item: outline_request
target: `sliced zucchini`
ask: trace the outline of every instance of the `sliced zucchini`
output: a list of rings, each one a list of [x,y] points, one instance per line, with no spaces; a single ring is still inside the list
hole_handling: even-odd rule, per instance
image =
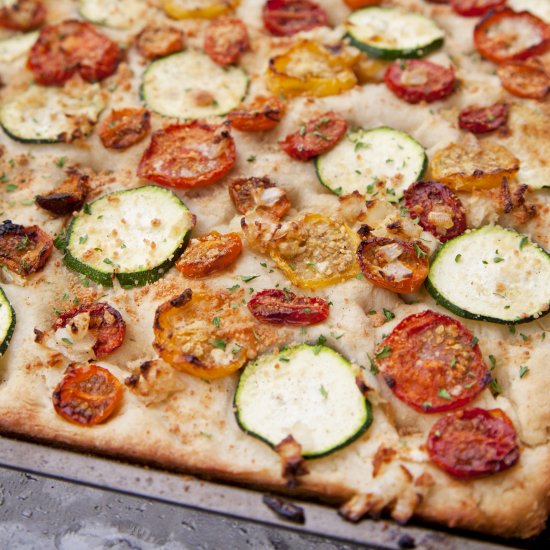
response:
[[[441,248],[433,262],[426,283],[427,288],[437,302],[458,315],[468,318],[506,324],[524,323],[548,314],[550,305],[550,256],[526,236],[509,229],[489,225],[466,233],[449,241]]]
[[[395,200],[401,197],[410,184],[422,178],[427,166],[427,157],[424,148],[413,138],[404,132],[387,127],[381,127],[372,130],[359,129],[351,132],[335,147],[327,153],[318,157],[315,162],[316,171],[319,181],[334,193],[344,195],[357,191],[370,196],[380,191],[375,184],[383,181],[387,193]]]
[[[126,29],[131,27],[138,21],[144,17],[147,7],[145,0],[80,0],[79,11],[82,17],[93,23],[119,29]]]
[[[523,11],[528,11],[535,15],[550,25],[550,0],[508,0],[508,6],[516,12]]]
[[[32,143],[46,143],[69,142],[89,134],[105,106],[105,97],[101,90],[99,84],[83,84],[73,85],[69,83],[63,87],[48,87],[33,85],[10,100],[0,105],[0,124],[7,135],[18,141]]]
[[[67,230],[64,264],[105,286],[112,286],[114,275],[124,287],[140,286],[157,280],[171,267],[185,249],[195,218],[182,201],[170,190],[151,185],[108,194],[85,206],[81,212],[74,216]]]
[[[406,12],[398,8],[369,7],[352,12],[346,23],[347,33],[353,45],[366,52],[373,57],[383,59],[414,58],[422,57],[441,47],[444,41],[444,31],[438,27],[434,21],[418,13]]]
[[[241,68],[233,66],[224,68],[216,64],[205,53],[189,50],[171,55],[152,62],[144,74],[141,89],[142,98],[150,109],[164,116],[189,120],[224,115],[239,105],[246,95],[248,86],[248,77]]]
[[[8,347],[16,325],[16,317],[15,312],[4,292],[0,287],[0,356],[4,354]]]
[[[266,354],[247,364],[241,376],[236,392],[234,402],[237,421],[242,430],[274,447],[290,434],[302,447],[302,455],[309,458],[325,456],[349,444],[363,434],[372,422],[372,412],[370,404],[359,391],[355,379],[358,369],[329,347],[301,344],[279,352]]]
[[[39,33],[36,31],[22,34],[18,34],[6,39],[0,41],[0,62],[7,63],[14,61],[28,53],[38,37]]]

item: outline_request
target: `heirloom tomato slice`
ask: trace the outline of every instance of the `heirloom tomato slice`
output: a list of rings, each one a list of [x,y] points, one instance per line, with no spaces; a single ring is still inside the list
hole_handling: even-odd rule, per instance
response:
[[[209,57],[216,63],[223,66],[237,63],[241,54],[249,48],[249,38],[246,26],[240,19],[234,18],[221,18],[215,20],[210,23],[205,32],[205,37],[204,48]]]
[[[42,0],[16,0],[13,2],[3,2],[4,7],[0,7],[0,27],[6,28],[11,30],[20,31],[29,31],[38,28],[45,20],[47,15],[47,11]]]
[[[328,25],[328,17],[323,8],[316,3],[308,0],[267,0],[263,9],[263,19],[265,27],[273,36],[291,36],[301,31],[306,31],[316,27]]]
[[[101,122],[98,128],[98,134],[103,144],[106,148],[119,149],[125,149],[139,142],[146,136],[150,129],[150,114],[146,109],[127,108],[113,111]]]
[[[199,18],[206,19],[212,19],[226,14],[234,10],[239,4],[241,0],[162,0],[163,9],[168,16],[175,19]]]
[[[502,8],[506,4],[506,0],[450,0],[450,3],[454,11],[460,15],[468,17],[474,17],[481,16],[487,13],[488,11]]]
[[[470,479],[490,475],[509,468],[519,460],[519,453],[516,432],[511,421],[501,409],[488,410],[474,408],[458,411],[447,415],[439,419],[432,428],[428,437],[427,447],[430,458],[437,466],[452,476],[462,479]]]
[[[67,420],[76,424],[91,426],[105,421],[112,415],[122,400],[123,388],[120,382],[106,369],[98,365],[90,364],[70,370],[57,386],[53,394],[53,402],[56,412]]]
[[[238,178],[231,181],[228,188],[229,194],[237,211],[244,215],[253,211],[265,214],[274,219],[278,220],[282,218],[290,208],[291,204],[285,190],[277,186],[266,177],[259,178],[255,177],[248,178]]]
[[[188,123],[171,125],[154,133],[150,144],[143,154],[138,169],[138,176],[166,186],[180,188],[193,188],[209,184],[219,180],[232,168],[236,158],[236,148],[232,137],[224,126],[212,126],[206,123],[198,121]]]
[[[258,96],[249,105],[242,105],[228,114],[227,119],[230,123],[232,127],[240,131],[251,132],[267,131],[276,127],[283,117],[286,110],[286,105],[282,100],[275,96]]]
[[[497,74],[501,81],[503,88],[513,95],[524,98],[539,100],[543,99],[547,94],[550,89],[550,76],[541,63],[537,63],[535,59],[525,62],[515,62],[505,63],[497,67]]]
[[[460,112],[458,119],[460,128],[471,132],[477,134],[493,131],[506,124],[509,110],[507,104],[503,103],[498,103],[485,107],[477,107],[473,106],[467,107]]]
[[[381,375],[389,387],[398,398],[419,412],[434,413],[455,409],[465,405],[474,399],[491,381],[491,377],[483,360],[476,338],[463,324],[449,317],[427,309],[421,313],[408,316],[399,323],[388,336],[384,338],[377,348],[376,361]]]
[[[151,60],[166,56],[183,50],[185,46],[185,40],[183,31],[173,26],[148,25],[136,36],[136,46],[140,54],[147,59]]]

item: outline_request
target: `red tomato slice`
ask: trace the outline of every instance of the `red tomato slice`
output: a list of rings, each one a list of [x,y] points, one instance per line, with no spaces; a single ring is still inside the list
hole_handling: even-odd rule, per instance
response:
[[[138,169],[138,176],[166,186],[181,188],[193,188],[216,182],[224,176],[234,165],[236,158],[236,150],[234,141],[224,125],[212,126],[200,121],[194,121],[189,123],[171,125],[154,133],[150,144],[143,154]]]
[[[252,297],[248,304],[248,308],[251,313],[258,321],[269,324],[281,325],[282,324],[307,326],[323,322],[328,318],[329,312],[329,307],[327,302],[323,298],[314,297],[298,296],[292,292],[274,289],[268,289],[257,293]]]
[[[463,233],[466,229],[466,221],[465,210],[459,198],[443,183],[432,181],[418,181],[410,186],[404,193],[405,202],[412,218],[418,218],[418,222],[421,227],[432,234],[443,243]]]
[[[302,31],[309,30],[316,27],[328,25],[328,17],[323,8],[316,3],[308,0],[268,0],[263,9],[263,18],[265,27],[272,35],[279,36],[290,36]]]
[[[458,121],[460,128],[471,132],[477,134],[493,131],[506,124],[508,115],[508,105],[501,103],[497,103],[493,105],[485,107],[477,107],[471,106],[464,109],[459,113]]]
[[[544,21],[527,11],[516,12],[507,8],[499,11],[488,13],[476,26],[474,30],[474,42],[477,49],[482,56],[496,63],[523,60],[544,53],[550,45],[550,27]]]
[[[106,303],[93,303],[89,304],[84,304],[72,310],[65,312],[58,317],[54,326],[54,331],[67,326],[68,324],[71,329],[71,324],[78,315],[85,314],[89,314],[89,322],[88,329],[90,333],[96,338],[96,342],[92,348],[97,358],[103,357],[113,352],[121,346],[125,336],[126,324],[118,310]],[[74,330],[76,333],[79,329],[75,326]]]
[[[68,20],[60,23],[48,25],[43,28],[29,55],[28,64],[39,84],[50,85],[61,85],[78,72],[83,79],[89,82],[99,81],[114,73],[121,58],[121,52],[117,44],[103,34],[97,31],[94,26],[88,23],[74,20]]]
[[[503,8],[506,3],[506,0],[450,0],[450,3],[454,11],[460,15],[468,17],[474,17],[483,15],[490,10]]]
[[[46,20],[47,12],[42,0],[18,0],[10,6],[0,8],[0,27],[18,31],[29,31],[37,28]]]
[[[411,59],[413,60],[398,60],[391,64],[386,71],[384,78],[387,87],[398,97],[413,104],[423,101],[430,102],[446,98],[454,91],[455,83],[455,77],[454,70],[425,60]]]
[[[512,62],[503,64],[497,68],[497,74],[501,81],[502,86],[510,93],[519,97],[539,100],[544,98],[550,89],[550,76],[540,63],[535,63],[534,59],[527,62]]]
[[[206,30],[204,48],[209,57],[216,63],[223,66],[236,63],[242,53],[249,48],[249,38],[247,29],[245,25],[240,19],[234,18],[219,18],[210,23]]]
[[[302,125],[298,131],[287,136],[283,141],[278,143],[281,147],[288,155],[297,160],[303,161],[307,161],[332,149],[342,138],[346,132],[347,128],[347,121],[335,112],[330,111],[307,123]]]
[[[493,474],[511,467],[519,460],[519,454],[516,433],[512,423],[502,410],[496,409],[488,411],[480,408],[473,408],[449,414],[439,419],[432,428],[428,437],[428,452],[432,461],[443,470],[453,476],[463,479],[469,479]]]
[[[230,123],[232,127],[240,131],[253,132],[270,130],[277,126],[284,115],[286,109],[286,105],[282,100],[275,96],[258,96],[249,105],[242,105],[227,115],[227,119]]]
[[[362,273],[368,281],[377,286],[399,293],[412,293],[418,291],[428,274],[429,268],[427,251],[423,245],[419,243],[386,238],[368,236],[365,240],[361,241],[357,250],[357,256]]]
[[[430,310],[411,315],[402,320],[380,344],[377,350],[376,359],[381,375],[397,397],[419,412],[430,413],[441,412],[458,408],[472,401],[491,381],[491,377],[485,365],[476,339],[471,332],[458,321]]]
[[[66,374],[54,391],[52,399],[56,412],[69,421],[77,424],[89,426],[97,424],[106,420],[112,415],[122,399],[123,391],[121,383],[105,368],[92,364],[73,369]]]

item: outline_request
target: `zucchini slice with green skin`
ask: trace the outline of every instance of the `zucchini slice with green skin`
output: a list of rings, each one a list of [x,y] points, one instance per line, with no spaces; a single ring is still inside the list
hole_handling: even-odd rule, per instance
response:
[[[404,58],[420,58],[440,48],[444,42],[444,31],[438,27],[434,21],[420,14],[404,11],[398,8],[367,7],[351,13],[346,23],[347,35],[354,46],[366,52],[372,57],[389,60]]]
[[[0,41],[0,63],[9,63],[27,54],[37,39],[39,34],[37,30],[36,32],[32,32],[21,34],[17,34],[9,38]]]
[[[152,185],[108,194],[84,206],[83,210],[74,216],[67,229],[64,263],[70,268],[105,286],[113,286],[113,276],[117,278],[123,287],[139,286],[153,282],[163,276],[184,251],[196,218],[174,192],[167,189]]]
[[[334,350],[321,345],[316,346],[301,344],[282,351],[265,354],[248,364],[243,371],[235,394],[234,403],[237,422],[244,432],[274,447],[290,434],[301,445],[303,456],[309,458],[325,456],[346,446],[361,436],[372,423],[372,410],[369,401],[364,398],[356,384],[355,379],[359,369],[351,364]]]
[[[128,29],[144,17],[147,9],[146,0],[80,0],[79,5],[79,12],[82,17],[93,23],[117,29]]]
[[[449,241],[440,249],[432,263],[426,283],[427,289],[437,302],[459,316],[472,319],[507,324],[524,323],[545,315],[550,311],[550,255],[522,234],[510,229],[489,225],[478,229],[469,231]]]
[[[163,116],[189,120],[225,115],[239,105],[245,97],[248,87],[248,76],[241,68],[234,66],[224,68],[216,64],[203,52],[188,50],[170,55],[152,62],[144,73],[141,89],[141,96],[148,108]]]
[[[16,141],[28,143],[50,143],[69,142],[90,134],[101,113],[105,106],[105,98],[98,84],[83,84],[78,86],[48,87],[33,85],[13,98],[0,105],[0,124],[6,134]]]
[[[396,200],[402,197],[404,191],[413,183],[422,178],[426,170],[428,161],[424,147],[407,133],[387,127],[381,127],[368,130],[360,129],[350,132],[329,152],[316,158],[315,163],[316,172],[320,183],[336,194],[344,195],[357,191],[363,194],[372,195],[379,191],[374,184],[378,181],[385,182],[386,192],[392,195]]]
[[[2,289],[0,287],[0,356],[4,354],[8,347],[16,325],[16,317],[14,309]]]

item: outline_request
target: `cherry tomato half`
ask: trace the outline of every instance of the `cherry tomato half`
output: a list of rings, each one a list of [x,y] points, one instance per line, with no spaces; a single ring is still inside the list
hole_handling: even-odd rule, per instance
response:
[[[352,9],[354,10],[359,8],[371,6],[380,4],[382,0],[344,0],[344,3]]]
[[[433,426],[428,437],[428,452],[432,461],[443,470],[451,475],[461,479],[469,479],[490,475],[509,468],[519,460],[519,454],[516,433],[511,421],[500,409],[488,410],[473,408],[452,413],[440,418]]]
[[[206,30],[205,35],[204,49],[210,58],[216,63],[223,66],[233,64],[237,62],[241,54],[249,48],[249,38],[247,29],[245,25],[240,19],[234,18],[219,18],[210,23]]]
[[[231,181],[228,188],[229,194],[237,211],[244,215],[255,210],[267,215],[277,220],[281,219],[290,208],[291,204],[285,190],[277,186],[266,177],[259,178],[255,177],[249,178],[238,178]]]
[[[155,59],[167,56],[173,53],[183,50],[185,43],[184,32],[176,27],[168,26],[147,25],[136,37],[136,46],[140,54],[147,59]]]
[[[461,323],[449,317],[427,309],[421,313],[411,315],[402,320],[380,344],[377,349],[376,359],[381,375],[397,397],[419,412],[441,412],[458,408],[472,401],[491,381],[491,377],[484,363],[477,341],[469,330]]]
[[[122,400],[123,388],[120,382],[106,369],[97,365],[91,364],[73,369],[66,374],[54,391],[52,400],[57,413],[70,422],[82,425],[91,426],[105,421],[112,415]]]
[[[81,329],[81,324],[77,318],[85,316],[89,333],[97,340],[92,348],[95,354],[96,358],[101,358],[113,352],[121,346],[124,340],[126,329],[126,324],[118,310],[106,303],[95,303],[85,304],[64,313],[59,316],[54,326],[54,331],[69,326],[69,331],[77,332]]]
[[[404,193],[405,203],[413,219],[418,217],[418,222],[421,227],[432,234],[443,243],[463,233],[466,229],[466,219],[465,210],[459,198],[444,184],[433,181],[418,181],[410,186]]]
[[[150,129],[150,114],[146,109],[127,108],[113,111],[102,121],[98,128],[98,134],[103,144],[106,148],[119,149],[125,149],[139,142],[146,136]]]
[[[502,10],[488,13],[476,26],[474,30],[474,42],[477,49],[482,56],[496,63],[524,60],[536,55],[544,53],[550,45],[550,27],[544,21],[527,11],[516,12],[507,8]]]
[[[162,185],[179,188],[193,188],[209,184],[219,180],[233,167],[236,159],[236,150],[233,138],[224,126],[212,126],[200,121],[195,121],[188,123],[171,125],[154,133],[150,144],[143,154],[138,169],[138,176],[148,179]]]
[[[121,58],[121,52],[117,44],[105,35],[96,30],[94,26],[88,23],[74,20],[68,20],[62,22],[45,26],[41,31],[37,40],[31,49],[28,60],[28,65],[34,75],[37,82],[44,85],[61,85],[78,72],[83,79],[89,82],[99,81],[109,76],[115,72]]]
[[[497,68],[497,74],[501,81],[502,86],[510,93],[518,97],[540,100],[546,96],[550,89],[550,76],[546,71],[542,65],[533,59],[526,62],[516,62],[504,63]]]
[[[327,302],[323,298],[313,297],[299,296],[289,291],[274,289],[268,289],[254,294],[248,304],[248,309],[255,318],[261,322],[270,324],[279,325],[283,324],[307,326],[323,322],[328,318],[329,312],[329,307]]]
[[[454,70],[425,60],[415,59],[408,60],[398,60],[391,64],[386,71],[384,79],[387,86],[396,96],[412,104],[418,103],[422,101],[431,102],[444,99],[453,93],[455,85],[455,77]]]
[[[458,121],[460,128],[471,132],[477,134],[493,131],[506,124],[509,110],[507,104],[503,103],[497,103],[490,106],[484,107],[479,107],[471,106],[464,109],[459,113]]]
[[[232,127],[240,131],[250,132],[267,131],[276,127],[281,120],[286,110],[286,105],[282,100],[275,96],[258,96],[248,105],[242,105],[227,115],[227,119],[230,123]]]
[[[17,0],[9,5],[0,8],[0,27],[18,31],[29,31],[37,28],[45,21],[47,14],[46,9],[42,0]]]
[[[176,268],[187,277],[192,278],[201,278],[231,266],[238,258],[242,251],[242,242],[240,236],[236,233],[221,234],[213,230],[211,233],[198,238],[192,239],[189,245],[183,254],[176,263]]]
[[[399,293],[412,293],[418,290],[428,275],[429,267],[427,250],[421,243],[405,241],[383,237],[377,237],[373,236],[361,241],[357,250],[357,256],[362,273],[368,281],[377,286]]]
[[[268,0],[264,6],[263,11],[263,19],[265,27],[272,35],[279,36],[290,36],[302,31],[309,30],[316,27],[328,25],[328,17],[326,13],[317,3],[306,0]]]
[[[460,15],[467,17],[475,17],[484,15],[490,10],[498,9],[502,8],[506,4],[506,0],[450,0],[450,3],[454,11]]]
[[[281,147],[288,155],[297,160],[303,161],[307,161],[332,149],[342,138],[346,132],[348,126],[346,120],[335,112],[330,111],[302,125],[298,131],[287,136],[283,141],[278,143]]]

